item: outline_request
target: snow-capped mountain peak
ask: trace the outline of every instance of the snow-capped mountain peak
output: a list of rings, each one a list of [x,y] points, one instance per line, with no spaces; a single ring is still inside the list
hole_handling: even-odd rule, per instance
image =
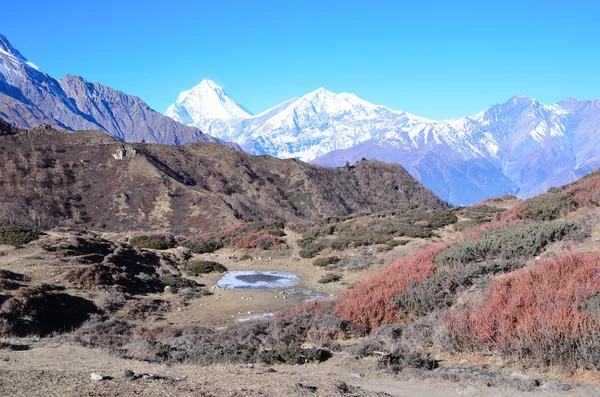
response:
[[[251,113],[235,102],[221,87],[211,80],[205,79],[191,89],[181,93],[176,102],[167,109],[166,115],[184,124],[196,126],[206,119],[217,119],[221,120],[240,119],[251,117]]]
[[[15,70],[17,71],[24,67],[34,70],[38,72],[41,72],[40,68],[36,65],[28,60],[16,49],[12,46],[6,37],[0,34],[0,65],[1,69],[0,72],[4,72],[5,75],[7,75],[9,70]]]

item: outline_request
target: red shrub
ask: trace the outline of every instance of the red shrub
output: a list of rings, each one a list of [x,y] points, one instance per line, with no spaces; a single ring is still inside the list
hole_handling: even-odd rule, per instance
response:
[[[600,326],[589,313],[581,309],[581,304],[600,292],[600,253],[581,254],[567,253],[555,259],[545,261],[532,269],[522,269],[494,282],[488,289],[486,298],[480,307],[452,310],[444,316],[444,320],[449,329],[451,338],[457,348],[469,350],[499,350],[505,353],[514,353],[530,355],[539,359],[549,361],[563,359],[570,355],[572,363],[575,355],[582,355],[574,350],[582,346],[580,342],[600,333]]]
[[[572,196],[577,205],[581,207],[596,207],[600,205],[600,173],[595,173],[589,175],[566,187],[564,194]]]
[[[372,331],[385,324],[397,323],[401,321],[398,310],[393,303],[393,298],[397,295],[405,292],[412,281],[420,281],[437,271],[437,265],[433,262],[436,255],[447,245],[438,244],[419,251],[408,257],[404,257],[392,264],[376,275],[356,287],[345,292],[339,299],[334,308],[334,313],[351,322],[362,326]]]
[[[261,248],[266,249],[272,246],[278,246],[281,242],[279,238],[271,235],[265,230],[260,230],[238,238],[235,242],[235,247],[240,248],[253,249],[258,247]]]

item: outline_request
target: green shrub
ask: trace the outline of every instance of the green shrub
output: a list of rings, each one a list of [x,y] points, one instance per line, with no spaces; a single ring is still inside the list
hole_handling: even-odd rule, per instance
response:
[[[402,239],[398,240],[394,239],[387,242],[388,246],[392,247],[401,246],[408,244],[411,241],[404,239]]]
[[[18,248],[30,242],[35,240],[39,237],[39,233],[35,230],[19,226],[12,226],[8,227],[4,227],[0,228],[0,244],[11,245]]]
[[[173,275],[164,275],[159,278],[160,282],[164,285],[179,289],[188,288],[193,288],[197,286],[197,284],[195,281],[185,278]]]
[[[482,222],[478,220],[464,220],[458,222],[453,225],[453,229],[458,232],[480,225]]]
[[[575,205],[574,197],[555,191],[550,191],[547,193],[525,201],[519,208],[519,218],[538,221],[547,221],[554,220],[562,216],[569,211],[570,208]]]
[[[338,237],[330,242],[330,248],[337,250],[343,250],[352,247],[357,247],[374,245],[379,244],[386,244],[391,240],[392,236],[386,234],[378,233],[374,233],[365,232],[365,233],[357,236],[347,237]]]
[[[596,294],[588,299],[582,303],[578,305],[578,309],[586,312],[590,314],[593,318],[600,319],[600,294]]]
[[[169,249],[175,247],[176,244],[172,237],[166,236],[158,236],[143,235],[139,236],[133,237],[129,239],[129,244],[138,248],[144,249],[163,250]]]
[[[404,353],[396,352],[386,356],[379,362],[379,366],[384,369],[394,372],[400,372],[408,368],[414,368],[426,370],[433,370],[439,367],[439,361],[435,360],[428,356],[415,352]]]
[[[299,255],[303,258],[307,259],[312,258],[318,255],[319,253],[324,247],[322,244],[313,242],[305,247],[305,248],[299,251]]]
[[[446,271],[440,271],[420,281],[411,281],[407,290],[403,293],[394,297],[393,303],[400,311],[402,316],[409,316],[420,317],[438,308],[449,306],[452,300],[452,286],[449,282],[450,278],[450,274]]]
[[[272,227],[273,228],[268,228],[266,229],[268,233],[269,234],[276,237],[282,237],[286,236],[285,232],[281,229],[280,228]]]
[[[489,274],[511,271],[523,266],[524,262],[509,260],[500,260],[498,261],[468,263],[455,267],[442,269],[420,281],[412,281],[405,292],[394,297],[393,303],[400,311],[402,317],[421,317],[437,309],[443,309],[452,305],[458,287],[469,287],[476,278]]]
[[[222,273],[226,272],[228,270],[224,266],[216,262],[211,261],[199,260],[194,261],[190,261],[186,263],[186,267],[191,273],[196,274],[206,274],[215,272]]]
[[[239,261],[245,261],[252,260],[253,258],[252,256],[245,254],[243,255],[239,258]]]
[[[324,275],[318,280],[319,283],[324,284],[340,281],[342,278],[342,276],[338,274],[333,273],[329,273]]]
[[[340,260],[340,258],[336,256],[332,256],[330,257],[326,257],[318,258],[314,260],[313,265],[319,267],[324,267],[329,265],[338,263]]]
[[[496,259],[506,259],[532,257],[538,255],[544,247],[553,242],[575,233],[578,229],[577,225],[571,222],[544,222],[538,223],[521,224],[510,228],[486,231],[478,238],[470,238],[454,246],[447,248],[438,254],[435,261],[439,264],[450,265],[457,265],[469,262]]]
[[[186,240],[181,243],[182,246],[189,249],[192,253],[199,254],[211,253],[223,247],[223,243],[219,240],[215,239],[213,240],[202,241],[198,240]]]

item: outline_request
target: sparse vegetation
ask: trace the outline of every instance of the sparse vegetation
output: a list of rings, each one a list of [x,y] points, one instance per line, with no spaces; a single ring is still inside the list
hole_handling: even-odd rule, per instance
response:
[[[318,258],[313,261],[313,265],[319,267],[324,267],[329,265],[338,263],[340,260],[340,258],[336,256],[329,256],[331,257],[326,257]]]
[[[212,239],[204,241],[202,240],[191,240],[187,239],[180,243],[180,245],[188,249],[195,254],[200,254],[211,253],[223,247],[223,242],[219,239]]]
[[[166,326],[153,328],[137,327],[133,329],[126,324],[110,320],[104,321],[96,316],[73,334],[72,339],[88,346],[103,346],[130,358],[169,363],[182,362],[206,365],[218,363],[246,363],[253,362],[302,364],[313,361],[323,361],[330,357],[329,351],[320,347],[305,348],[301,347],[311,334],[314,342],[317,334],[326,334],[336,338],[356,337],[363,334],[362,330],[337,317],[322,313],[279,316],[270,321],[259,321],[233,325],[219,330],[195,326],[179,327]],[[320,339],[319,344],[332,345],[330,340]],[[336,330],[333,333],[325,330]]]
[[[545,222],[537,223],[519,224],[513,227],[485,230],[471,234],[464,241],[441,252],[436,258],[436,262],[450,266],[463,264],[467,262],[480,261],[495,259],[516,259],[538,255],[544,247],[553,242],[575,233],[579,229],[577,225],[571,222]]]
[[[165,286],[167,286],[178,289],[189,288],[193,288],[197,286],[197,283],[194,281],[183,277],[172,275],[164,275],[159,277],[159,281]]]
[[[567,214],[575,204],[573,197],[556,192],[550,192],[526,201],[520,206],[518,215],[520,218],[538,221],[551,221]]]
[[[166,250],[172,248],[176,246],[176,242],[171,236],[153,235],[142,235],[140,236],[136,236],[129,239],[129,244],[138,248],[144,249],[161,250]]]
[[[342,251],[349,248],[385,244],[392,248],[399,245],[407,244],[410,240],[394,238],[399,237],[426,238],[431,237],[436,229],[458,221],[452,210],[425,210],[416,206],[395,211],[386,211],[366,216],[342,219],[330,219],[328,224],[306,228],[303,232],[302,237],[297,243],[302,248],[301,257],[310,258],[317,256],[322,249],[329,248],[335,250]]]
[[[383,324],[390,324],[399,322],[399,310],[393,303],[394,297],[405,292],[414,281],[421,281],[438,270],[433,258],[445,247],[442,245],[436,245],[420,251],[408,257],[401,258],[370,279],[347,291],[340,297],[333,310],[344,319],[373,331]]]
[[[186,268],[192,273],[197,275],[200,274],[206,274],[215,272],[222,273],[227,271],[226,267],[218,263],[213,261],[199,260],[190,261],[185,264]]]
[[[407,244],[411,241],[404,239],[393,239],[387,242],[387,243],[389,247],[393,248],[398,246],[402,246]]]
[[[9,245],[19,248],[38,238],[39,234],[38,232],[32,229],[24,227],[18,226],[9,226],[7,227],[0,227],[0,244]]]
[[[514,215],[519,218],[542,221],[545,220],[554,220],[568,213],[583,207],[596,208],[600,205],[600,172],[596,171],[587,175],[580,179],[570,184],[557,188],[550,188],[547,193],[529,199],[516,208]]]
[[[343,278],[340,274],[332,273],[328,273],[324,275],[317,281],[322,284],[326,284],[339,281]]]

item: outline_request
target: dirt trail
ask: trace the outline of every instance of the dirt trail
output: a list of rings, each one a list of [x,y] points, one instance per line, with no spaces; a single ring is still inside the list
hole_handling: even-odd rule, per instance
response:
[[[390,395],[400,397],[445,397],[462,396],[525,397],[533,394],[509,390],[501,390],[441,381],[401,380],[392,375],[375,369],[371,363],[338,355],[326,363],[301,366],[282,365],[271,368],[258,364],[249,369],[244,365],[217,365],[208,367],[180,364],[170,366],[122,359],[101,350],[92,350],[54,340],[29,340],[29,350],[15,351],[0,348],[0,396],[16,395],[24,397],[49,396],[71,397],[90,396],[145,396],[149,397],[168,396],[228,396],[232,397],[251,396],[273,397],[286,396],[344,396],[369,397]],[[566,392],[543,393],[549,397],[569,396],[576,397],[599,395],[600,389],[582,387]],[[123,380],[123,370],[130,370],[137,374],[151,374],[155,376],[133,380]],[[90,379],[91,372],[113,378],[96,382]]]

